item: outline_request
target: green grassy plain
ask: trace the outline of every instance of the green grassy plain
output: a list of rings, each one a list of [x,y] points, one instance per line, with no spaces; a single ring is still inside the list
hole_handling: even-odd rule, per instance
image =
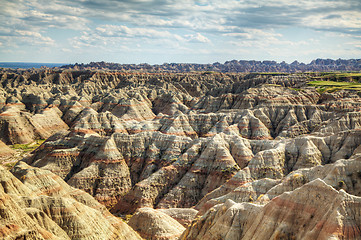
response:
[[[338,72],[340,73],[334,72],[325,72],[323,73],[317,73],[317,76],[314,76],[313,79],[316,80],[338,81],[349,81],[360,82],[361,80],[361,73],[359,72],[350,72],[344,73]]]
[[[341,90],[350,90],[361,91],[361,83],[355,82],[345,82],[327,81],[312,81],[308,83],[311,87],[312,86],[316,87],[318,92],[320,93],[327,92],[333,92]]]

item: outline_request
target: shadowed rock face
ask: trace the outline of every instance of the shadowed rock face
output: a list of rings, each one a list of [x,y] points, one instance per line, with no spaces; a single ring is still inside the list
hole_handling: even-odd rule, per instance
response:
[[[296,235],[302,231],[294,222],[274,222],[275,227],[266,228],[269,233],[253,233],[251,220],[277,203],[277,199],[291,191],[296,192],[314,182],[326,188],[325,199],[334,197],[333,193],[338,191],[357,200],[356,196],[361,196],[360,184],[361,122],[361,98],[356,91],[342,91],[320,94],[312,87],[307,87],[308,75],[294,75],[280,76],[249,74],[202,74],[198,73],[160,74],[130,74],[115,72],[34,70],[30,71],[1,72],[0,102],[2,106],[0,114],[1,139],[7,143],[26,142],[39,138],[48,138],[25,162],[31,166],[50,171],[73,187],[84,190],[116,214],[133,214],[139,209],[146,209],[149,222],[155,216],[169,216],[176,219],[184,226],[188,226],[196,214],[203,217],[188,228],[183,236],[190,239],[208,239],[211,233],[219,238],[232,239],[262,239],[277,238],[315,239],[318,231],[328,237],[326,229],[305,224],[309,235]],[[145,236],[156,235],[164,239],[180,235],[164,231],[167,217],[160,217],[154,223],[162,234],[142,229],[140,218],[134,223]],[[230,229],[227,234],[212,232],[215,217],[222,217],[219,223]],[[221,206],[236,212],[242,212],[238,222],[231,219],[234,215],[220,213]],[[330,224],[349,224],[354,227],[354,222],[338,223],[335,215],[331,215]],[[298,209],[293,209],[286,218],[298,218]],[[240,206],[241,210],[233,210],[229,200],[233,200],[235,206]],[[302,201],[302,194],[294,194],[295,200]],[[261,217],[258,224],[267,224]],[[334,209],[331,201],[326,207]],[[215,225],[215,232],[222,228]],[[191,207],[193,211],[185,213]],[[277,226],[284,226],[284,231]]]
[[[227,61],[222,64],[218,62],[211,64],[178,63],[165,63],[161,65],[150,65],[146,63],[138,64],[124,64],[103,62],[91,62],[88,64],[72,64],[63,66],[64,68],[77,69],[97,69],[137,71],[156,72],[181,72],[204,71],[208,71],[203,74],[209,74],[209,71],[226,72],[296,72],[300,71],[305,72],[319,71],[323,72],[342,71],[357,71],[361,70],[361,59],[339,59],[335,60],[329,59],[316,59],[307,64],[295,61],[290,64],[284,62],[278,63],[274,61],[256,61],[252,60],[250,61],[244,60],[236,61],[238,60]]]
[[[80,190],[72,188],[68,185],[59,177],[48,171],[35,168],[29,166],[22,162],[20,162],[13,168],[11,173],[0,166],[1,177],[0,200],[1,215],[0,222],[0,237],[6,239],[129,239],[142,239],[132,229],[120,220],[112,216],[106,209],[106,208],[93,199],[90,195]]]
[[[286,192],[273,199],[265,205],[261,205],[250,203],[236,203],[231,200],[227,200],[224,204],[217,205],[196,221],[183,233],[181,239],[225,239],[229,240],[234,239],[359,239],[361,235],[360,228],[360,210],[361,198],[348,194],[344,190],[337,191],[318,178],[317,179],[298,188],[291,192]]]
[[[202,215],[213,206],[223,203],[229,199],[239,203],[242,202],[255,202],[263,204],[287,191],[292,191],[305,184],[318,178],[322,179],[327,184],[338,190],[342,189],[355,196],[361,196],[361,191],[359,183],[361,182],[361,156],[357,154],[348,159],[341,159],[331,164],[309,168],[303,168],[292,172],[282,179],[276,180],[267,178],[263,178],[255,181],[253,180],[247,182],[243,184],[234,184],[234,182],[240,182],[242,176],[247,175],[245,169],[237,173],[233,178],[223,185],[208,194],[199,202],[195,208],[199,210],[198,215]]]

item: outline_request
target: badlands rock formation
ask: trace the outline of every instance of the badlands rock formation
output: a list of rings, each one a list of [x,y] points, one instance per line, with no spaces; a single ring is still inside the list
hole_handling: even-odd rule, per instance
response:
[[[144,238],[151,240],[161,240],[166,239],[173,240],[178,239],[185,229],[181,224],[174,219],[169,216],[161,211],[150,208],[141,208],[133,215],[128,224]]]
[[[361,171],[360,167],[361,139],[361,95],[358,91],[346,90],[321,93],[306,83],[313,79],[311,74],[275,75],[256,74],[162,73],[152,74],[93,71],[57,70],[44,69],[24,71],[2,71],[0,77],[0,98],[2,106],[0,114],[1,140],[7,143],[25,143],[42,138],[47,140],[27,158],[22,161],[42,171],[51,171],[71,186],[85,191],[117,215],[135,214],[131,223],[142,236],[167,239],[179,236],[183,226],[189,228],[182,234],[185,239],[209,239],[223,238],[230,239],[305,239],[354,237],[359,238],[360,221],[357,206],[360,195]],[[324,190],[322,201],[307,198],[316,194],[315,189]],[[320,211],[311,220],[301,212],[304,207],[306,212]],[[175,234],[172,230],[170,217],[174,219],[180,226]],[[289,206],[288,211],[284,210],[283,205]],[[143,225],[140,219],[148,219]],[[304,203],[301,208],[298,203]]]
[[[5,142],[0,141],[0,157],[3,157],[10,156],[14,154],[14,150],[13,150],[4,143]]]
[[[329,59],[316,59],[307,64],[295,61],[290,64],[284,62],[278,63],[274,61],[256,61],[252,60],[250,61],[244,60],[236,61],[238,60],[227,61],[222,64],[218,62],[211,64],[172,63],[165,63],[161,65],[150,65],[145,63],[141,64],[124,64],[101,62],[91,62],[88,64],[76,64],[63,66],[63,68],[82,69],[92,69],[132,71],[157,72],[182,72],[203,71],[207,71],[206,74],[210,71],[229,72],[305,72],[310,72],[314,71],[319,72],[346,71],[361,71],[361,59],[339,59],[335,60]]]
[[[73,188],[68,185],[59,177],[48,171],[31,167],[21,161],[13,168],[11,173],[0,166],[0,178],[1,183],[0,194],[0,238],[3,239],[128,239],[142,239],[129,226],[109,213],[104,207],[96,201],[88,194],[83,191]]]
[[[217,205],[196,221],[185,231],[181,239],[223,239],[227,240],[236,239],[359,239],[361,235],[360,226],[361,219],[360,210],[361,198],[348,194],[343,190],[338,191],[328,185],[320,179],[315,180],[302,186],[291,192],[286,192],[273,199],[265,205],[260,205],[252,203],[236,203],[229,199],[223,204]]]

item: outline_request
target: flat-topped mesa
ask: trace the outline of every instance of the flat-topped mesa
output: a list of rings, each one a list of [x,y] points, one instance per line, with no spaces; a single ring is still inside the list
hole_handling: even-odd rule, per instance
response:
[[[88,194],[80,190],[70,187],[59,177],[48,171],[31,167],[20,161],[13,169],[11,173],[0,166],[0,177],[1,185],[0,190],[1,214],[0,223],[1,227],[0,238],[23,239],[133,239],[141,239],[137,233],[126,224],[109,213],[104,206],[100,204]]]

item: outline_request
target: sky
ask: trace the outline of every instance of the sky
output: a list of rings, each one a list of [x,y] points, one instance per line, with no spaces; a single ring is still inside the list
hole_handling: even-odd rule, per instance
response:
[[[0,0],[0,62],[17,62],[86,63],[93,61],[101,61],[123,63],[148,63],[152,64],[173,63],[205,63],[224,62],[230,60],[270,60],[291,62],[296,61],[307,63],[316,58],[348,59],[353,58],[361,58],[361,0],[188,0],[126,0],[122,1],[114,0]]]

